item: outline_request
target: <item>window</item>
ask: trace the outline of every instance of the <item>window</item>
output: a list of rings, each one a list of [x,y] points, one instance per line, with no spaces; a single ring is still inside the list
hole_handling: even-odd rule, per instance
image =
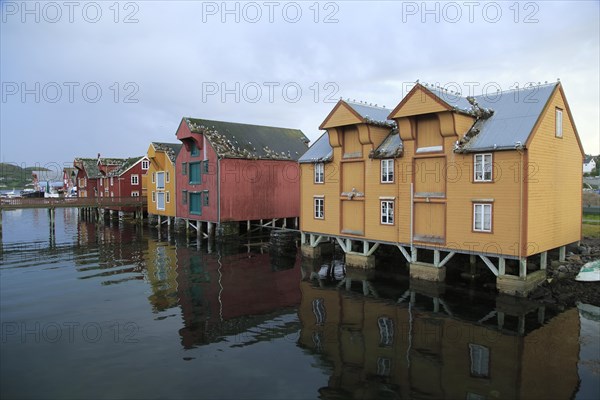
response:
[[[392,159],[383,159],[385,160],[381,160],[381,182],[384,183],[393,183],[394,181],[394,160]]]
[[[315,317],[316,322],[316,326],[317,325],[321,326],[325,324],[327,315],[325,306],[323,298],[317,298],[312,300],[312,310]]]
[[[192,214],[201,215],[202,213],[201,194],[203,193],[199,192],[191,192],[193,193],[189,193],[189,208],[190,214]]]
[[[383,347],[389,347],[393,345],[394,337],[394,325],[393,320],[387,317],[379,317],[378,320],[378,324],[380,336],[380,341],[379,345]]]
[[[475,154],[474,157],[474,182],[492,182],[492,154]]]
[[[156,175],[156,188],[159,189],[164,189],[165,187],[165,173],[163,172],[157,172]]]
[[[114,180],[113,182],[113,177],[110,177],[110,185],[113,186]]]
[[[314,183],[324,183],[324,164],[322,163],[316,163],[314,166]]]
[[[184,190],[182,192],[182,204],[187,205],[188,201],[188,191]]]
[[[157,205],[157,209],[160,210],[164,210],[165,208],[165,193],[163,192],[158,192],[157,194],[156,192]]]
[[[208,173],[209,166],[208,164],[208,160],[204,160],[206,161],[203,161],[203,173]]]
[[[148,170],[149,168],[149,164],[150,164],[148,160],[143,160],[142,163],[142,170]]]
[[[189,183],[192,184],[201,184],[201,163],[197,162],[195,163],[190,163],[189,166]]]
[[[209,204],[209,193],[208,191],[204,191],[203,201],[203,205],[206,206],[210,205]]]
[[[394,223],[394,201],[390,201],[386,200],[387,201],[381,201],[381,224],[393,225]]]
[[[562,110],[558,108],[556,108],[555,116],[556,116],[555,136],[561,138],[562,138],[563,134],[563,125]]]
[[[153,191],[152,190],[151,197],[152,202],[155,202],[156,200],[156,193]]]
[[[195,157],[196,155],[197,157],[200,153],[198,148],[195,142],[192,141],[191,146],[191,156]]]
[[[492,204],[481,204],[475,203],[474,207],[473,230],[481,232],[491,232],[492,228]]]
[[[186,163],[182,163],[182,175],[187,175],[188,171],[188,164]]]
[[[165,174],[166,178],[166,182],[169,183],[170,181],[170,173],[168,170]]]
[[[383,357],[378,357],[377,362],[377,375],[385,377],[390,376],[391,370],[391,359]]]
[[[99,179],[100,183],[100,186],[103,186],[103,180],[105,180],[101,178]]]
[[[474,344],[469,344],[470,360],[470,371],[472,376],[479,377],[489,377],[489,372],[490,352],[488,347],[480,345]]]
[[[170,203],[170,192],[169,191],[165,192],[166,194],[166,202],[169,203]]]
[[[324,198],[314,198],[314,218],[319,219],[324,219]]]
[[[151,179],[152,183],[155,183],[155,175],[154,171],[151,175]]]
[[[136,175],[131,175],[131,184],[134,185],[138,185],[139,183],[139,177],[136,173]]]
[[[131,197],[139,197],[139,192],[137,191],[132,191],[131,193]]]

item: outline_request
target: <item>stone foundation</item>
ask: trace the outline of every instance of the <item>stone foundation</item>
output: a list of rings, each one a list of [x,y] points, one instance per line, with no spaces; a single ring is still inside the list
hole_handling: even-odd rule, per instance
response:
[[[375,255],[365,256],[360,254],[350,253],[346,253],[345,256],[345,262],[346,266],[367,269],[371,269],[375,268]]]
[[[239,222],[235,221],[236,222],[224,222],[217,224],[216,235],[219,237],[225,237],[234,236],[239,237]]]
[[[419,262],[411,262],[409,269],[410,274],[410,278],[426,280],[427,281],[441,282],[445,281],[446,273],[446,267],[436,267],[432,264]]]
[[[507,275],[498,276],[496,280],[497,284],[497,288],[500,293],[521,297],[525,297],[542,282],[546,279],[546,270],[539,270],[527,275],[524,279],[517,276]]]
[[[321,247],[317,246],[316,247],[312,247],[309,245],[303,245],[302,244],[301,249],[302,256],[308,258],[312,259],[316,259],[321,257]]]

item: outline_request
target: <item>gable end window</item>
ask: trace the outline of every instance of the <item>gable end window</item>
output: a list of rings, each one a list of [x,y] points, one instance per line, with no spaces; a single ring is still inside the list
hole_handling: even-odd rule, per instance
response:
[[[314,183],[324,183],[324,164],[322,163],[318,163],[314,164]]]
[[[193,157],[199,156],[200,152],[199,153],[199,149],[194,141],[193,143],[192,141],[191,148],[191,152],[190,152]]]
[[[558,108],[556,108],[555,115],[555,136],[559,138],[563,138],[563,113],[562,109]]]
[[[492,154],[474,154],[474,182],[492,182],[492,173],[493,169],[492,160]]]
[[[134,185],[138,185],[139,183],[139,176],[137,175],[131,175],[131,184]]]
[[[394,160],[392,159],[384,159],[382,160],[381,161],[381,183],[393,183],[394,181]]]
[[[142,170],[147,170],[149,169],[149,165],[150,165],[149,161],[145,160],[143,160],[142,163]]]

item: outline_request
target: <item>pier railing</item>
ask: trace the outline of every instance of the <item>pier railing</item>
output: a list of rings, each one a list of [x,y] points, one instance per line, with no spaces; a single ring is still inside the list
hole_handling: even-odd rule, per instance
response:
[[[147,200],[145,196],[141,197],[70,197],[48,198],[4,198],[0,199],[0,209],[44,208],[68,208],[73,207],[77,208],[84,207],[109,208],[118,207],[137,207],[144,206]]]

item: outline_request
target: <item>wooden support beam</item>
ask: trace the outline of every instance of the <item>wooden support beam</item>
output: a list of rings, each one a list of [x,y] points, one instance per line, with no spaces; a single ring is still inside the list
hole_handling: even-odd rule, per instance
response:
[[[499,257],[499,276],[501,276],[505,275],[505,266],[506,262],[505,258],[501,257]]]
[[[434,263],[433,261],[434,266],[439,268],[440,266],[440,251],[438,250],[434,250]]]
[[[411,249],[411,262],[417,262],[418,258],[418,249],[416,247],[412,246]]]
[[[456,253],[457,252],[452,251],[448,253],[442,260],[439,265],[439,267],[443,267]]]
[[[371,247],[366,255],[366,256],[370,256],[377,250],[380,245],[379,243],[374,243],[372,247]]]
[[[547,251],[545,251],[540,254],[540,269],[542,270],[546,270],[547,266]]]
[[[559,260],[560,262],[564,262],[566,258],[566,246],[561,246],[559,249]]]
[[[521,278],[525,278],[527,274],[527,258],[522,258],[520,259],[519,260],[519,277]]]
[[[401,252],[404,257],[405,257],[406,261],[410,263],[411,261],[411,257],[404,247],[400,245],[397,245],[398,248]]]
[[[499,271],[498,270],[490,260],[485,256],[480,254],[479,256],[484,262],[492,272],[495,276],[497,276],[499,275]]]

